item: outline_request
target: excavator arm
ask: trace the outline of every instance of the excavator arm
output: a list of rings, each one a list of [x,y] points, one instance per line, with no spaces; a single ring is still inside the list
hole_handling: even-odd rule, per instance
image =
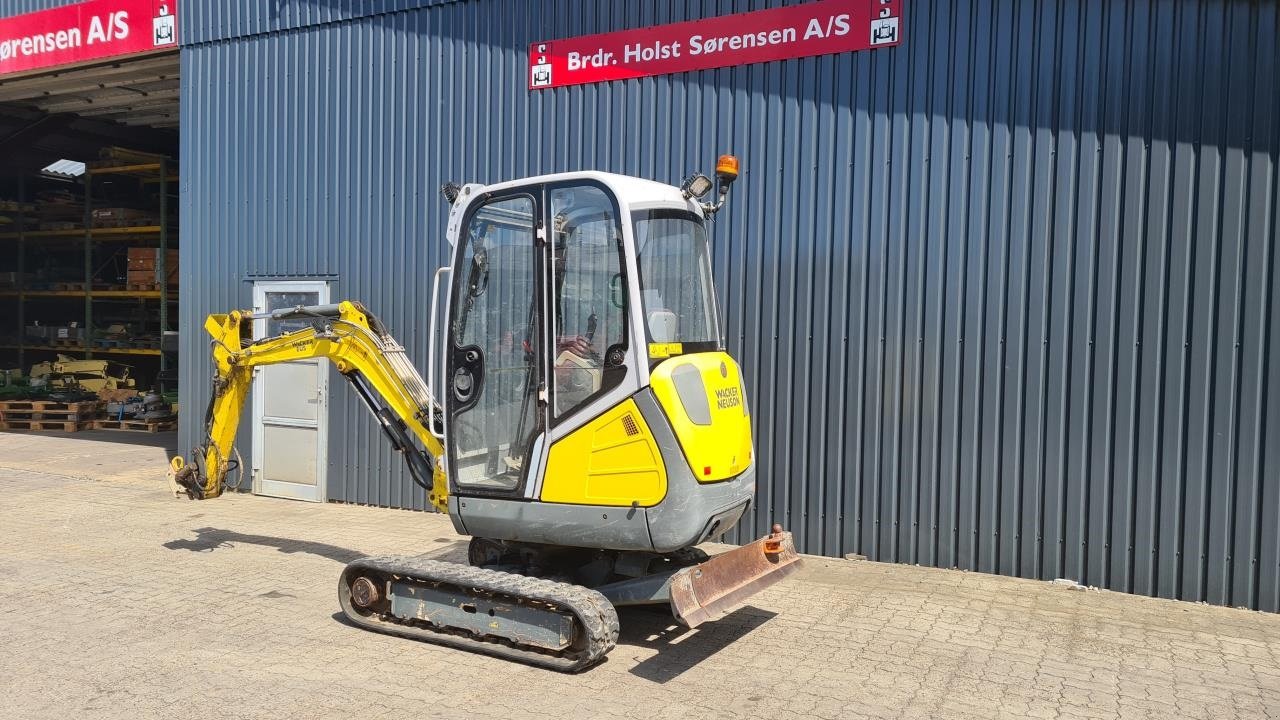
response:
[[[194,499],[216,498],[228,484],[229,473],[240,465],[234,442],[255,367],[316,358],[326,358],[348,380],[373,413],[396,449],[404,456],[414,481],[426,490],[431,504],[442,511],[447,510],[447,483],[441,460],[443,453],[441,412],[419,373],[408,360],[404,350],[375,317],[358,302],[346,301],[334,305],[302,306],[256,315],[248,310],[208,316],[204,326],[212,337],[212,356],[215,368],[212,392],[205,417],[204,440],[192,450],[190,462],[179,456],[171,460],[169,476],[176,489]],[[316,321],[306,328],[246,343],[245,334],[254,319],[292,320],[301,319]]]

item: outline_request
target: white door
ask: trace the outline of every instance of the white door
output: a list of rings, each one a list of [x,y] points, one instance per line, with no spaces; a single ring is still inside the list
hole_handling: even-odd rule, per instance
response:
[[[327,360],[307,360],[257,368],[253,383],[252,442],[254,492],[263,495],[317,502],[326,501],[325,472],[327,465]],[[272,281],[254,283],[254,312],[259,313],[302,305],[318,305],[329,303],[328,283],[314,281]],[[272,336],[306,327],[311,321],[254,319],[254,339]]]

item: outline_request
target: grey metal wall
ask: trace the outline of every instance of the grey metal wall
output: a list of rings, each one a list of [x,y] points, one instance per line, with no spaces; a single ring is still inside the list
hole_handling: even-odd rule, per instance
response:
[[[1280,192],[1279,20],[1274,2],[1171,0],[1021,2],[906,0],[902,48],[530,93],[524,87],[529,42],[781,5],[781,0],[663,2],[479,0],[453,3],[225,2],[190,0],[184,4],[182,155],[183,443],[194,442],[210,370],[199,326],[205,313],[248,304],[254,277],[328,277],[337,295],[364,299],[380,312],[416,358],[424,358],[430,271],[443,260],[445,209],[435,189],[446,180],[496,181],[540,172],[595,168],[675,181],[733,148],[747,170],[717,228],[715,258],[730,345],[747,372],[759,446],[760,498],[738,537],[758,536],[774,519],[794,530],[804,551],[1043,578],[1066,577],[1121,591],[1280,610],[1280,335],[1275,238]],[[420,508],[424,504],[352,394],[336,382],[331,415],[330,496],[348,502]]]

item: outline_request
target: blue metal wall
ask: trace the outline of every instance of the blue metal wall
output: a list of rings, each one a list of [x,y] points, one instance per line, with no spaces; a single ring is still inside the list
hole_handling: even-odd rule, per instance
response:
[[[757,536],[775,519],[794,529],[804,551],[1043,578],[1066,577],[1121,591],[1280,610],[1280,320],[1275,249],[1280,133],[1276,4],[1241,0],[1005,1],[906,0],[902,48],[532,93],[524,89],[529,42],[781,5],[781,0],[661,2],[479,0],[457,3],[188,0],[183,7],[182,237],[183,442],[195,441],[210,371],[199,323],[207,312],[248,305],[254,277],[330,277],[338,295],[364,299],[381,313],[416,358],[425,358],[429,273],[443,258],[445,208],[435,188],[448,179],[493,181],[541,172],[596,168],[674,181],[731,148],[743,158],[746,174],[717,226],[716,264],[730,343],[748,373],[759,448],[760,498],[739,537]],[[335,382],[331,416],[330,495],[348,502],[422,508],[418,495],[350,392]]]

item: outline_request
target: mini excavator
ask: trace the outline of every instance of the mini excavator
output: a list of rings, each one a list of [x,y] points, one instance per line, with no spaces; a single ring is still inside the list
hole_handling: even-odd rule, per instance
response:
[[[717,161],[716,180],[697,173],[679,187],[615,174],[579,171],[491,185],[445,185],[451,263],[434,274],[426,380],[383,324],[360,302],[212,315],[206,320],[215,371],[202,444],[169,464],[173,489],[195,499],[216,498],[242,470],[233,441],[256,367],[313,358],[328,359],[370,409],[432,506],[448,514],[457,532],[470,538],[467,566],[409,555],[366,557],[347,564],[338,581],[338,600],[347,618],[359,627],[571,672],[592,666],[616,645],[619,606],[668,605],[676,621],[690,627],[719,617],[800,566],[791,535],[775,524],[767,536],[713,557],[695,547],[725,535],[749,509],[756,489],[750,414],[741,370],[725,350],[711,271],[708,221],[723,205],[738,173],[738,159],[726,154]],[[252,340],[252,321],[266,319],[294,330]]]

